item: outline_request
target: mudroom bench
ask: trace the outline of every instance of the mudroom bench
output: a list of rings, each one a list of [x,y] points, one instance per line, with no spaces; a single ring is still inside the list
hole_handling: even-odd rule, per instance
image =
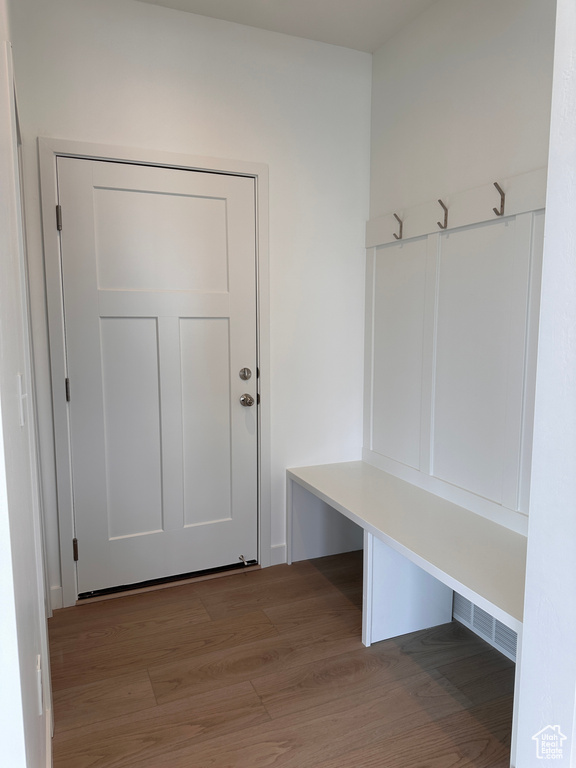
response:
[[[364,645],[451,621],[453,590],[459,593],[519,634],[522,627],[526,550],[526,537],[507,528],[362,461],[287,469],[288,561],[300,559],[293,546],[295,526],[305,535],[306,515],[301,494],[295,492],[295,486],[301,487],[362,528],[364,541],[363,610],[363,639]]]

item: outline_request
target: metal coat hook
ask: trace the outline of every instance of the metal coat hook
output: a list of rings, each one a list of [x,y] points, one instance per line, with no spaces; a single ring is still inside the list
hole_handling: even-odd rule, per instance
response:
[[[400,227],[399,228],[399,234],[393,233],[395,239],[400,240],[403,238],[403,222],[395,212],[394,216],[399,223]]]
[[[494,185],[500,194],[501,200],[500,205],[500,209],[493,208],[494,213],[498,216],[504,216],[505,200],[505,193],[497,182],[494,182]]]
[[[447,229],[448,223],[448,209],[441,199],[438,199],[438,203],[440,204],[444,211],[444,222],[442,223],[438,221],[437,224],[439,228],[443,230]]]

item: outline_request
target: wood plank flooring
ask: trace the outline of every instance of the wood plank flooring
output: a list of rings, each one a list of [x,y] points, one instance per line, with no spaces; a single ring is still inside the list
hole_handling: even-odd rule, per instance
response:
[[[54,768],[447,768],[509,768],[514,664],[456,622],[376,644],[368,649],[361,646],[361,552],[244,573],[60,610],[49,621],[55,723]]]

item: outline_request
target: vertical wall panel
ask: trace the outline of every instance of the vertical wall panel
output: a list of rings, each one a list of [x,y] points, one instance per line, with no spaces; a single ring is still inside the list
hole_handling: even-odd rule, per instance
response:
[[[439,286],[437,312],[436,355],[433,446],[433,473],[436,477],[498,503],[502,502],[506,439],[508,356],[510,352],[510,332],[515,304],[511,297],[514,293],[514,220],[502,220],[458,230],[442,236],[439,269]]]
[[[425,237],[376,249],[374,287],[373,335],[372,434],[372,451],[419,469],[420,452],[421,405],[427,246]]]

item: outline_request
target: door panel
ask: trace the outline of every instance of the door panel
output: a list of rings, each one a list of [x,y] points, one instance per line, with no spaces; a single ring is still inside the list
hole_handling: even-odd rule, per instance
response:
[[[99,288],[117,290],[183,290],[228,291],[228,277],[226,230],[226,200],[181,194],[154,193],[149,191],[97,188],[94,193],[95,236],[96,240]],[[202,250],[205,258],[198,260],[190,259],[190,253]]]
[[[182,390],[188,395],[183,399],[182,423],[183,427],[184,478],[184,524],[190,526],[231,518],[233,510],[231,495],[231,444],[232,440],[230,413],[230,337],[228,320],[223,318],[181,319]],[[198,433],[206,436],[200,444],[197,438]]]
[[[158,371],[158,342],[157,325],[154,318],[102,318],[101,323],[101,343],[108,519],[108,534],[110,539],[162,530],[163,526],[162,503],[162,476],[160,458],[160,413]]]
[[[68,369],[72,394],[69,411],[76,534],[79,542],[78,580],[80,593],[225,565],[257,557],[257,408],[243,408],[238,399],[245,391],[257,399],[257,378],[242,382],[237,371],[246,366],[256,371],[256,295],[254,182],[252,178],[69,158],[58,158],[59,197],[63,212],[62,259]]]

